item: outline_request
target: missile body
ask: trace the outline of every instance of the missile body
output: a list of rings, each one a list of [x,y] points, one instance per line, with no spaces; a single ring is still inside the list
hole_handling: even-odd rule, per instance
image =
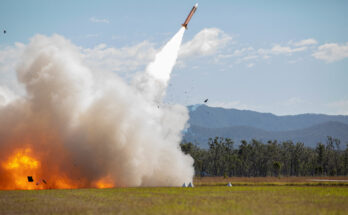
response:
[[[185,21],[185,22],[181,25],[187,29],[187,26],[190,20],[197,9],[198,5],[198,3],[196,3],[190,12]]]

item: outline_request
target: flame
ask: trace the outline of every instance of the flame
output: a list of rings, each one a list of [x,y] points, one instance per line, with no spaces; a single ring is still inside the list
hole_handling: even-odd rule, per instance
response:
[[[103,178],[102,178],[95,182],[95,187],[98,188],[102,189],[103,188],[111,188],[115,187],[115,185],[112,179],[108,176]]]
[[[85,180],[74,181],[60,172],[54,166],[48,169],[43,167],[40,157],[36,156],[33,152],[32,148],[28,147],[20,148],[13,151],[4,162],[1,163],[2,170],[5,171],[6,176],[4,180],[2,180],[0,185],[0,189],[19,189],[23,190],[44,189],[66,189],[77,188],[86,186]],[[34,181],[29,183],[28,176],[32,177]],[[43,177],[43,175],[50,176],[48,177]]]
[[[54,188],[63,189],[76,189],[80,187],[78,184],[75,184],[70,180],[66,178],[59,178],[55,181]]]
[[[18,189],[23,190],[46,189],[72,189],[88,187],[105,188],[110,188],[115,187],[115,183],[109,175],[98,179],[88,179],[81,176],[78,169],[74,169],[74,174],[69,174],[59,169],[54,164],[48,167],[42,164],[48,163],[47,158],[38,156],[31,147],[27,147],[15,149],[1,163],[0,170],[0,176],[3,177],[0,181],[0,189]],[[34,181],[29,183],[28,176],[32,177]],[[73,168],[66,166],[66,169]],[[56,162],[60,162],[57,159]]]
[[[31,169],[37,169],[39,165],[39,162],[33,158],[27,155],[31,153],[31,149],[29,148],[25,148],[27,149],[17,151],[14,156],[9,158],[8,162],[3,164],[3,166],[4,168],[9,170],[22,168]]]
[[[32,176],[33,178],[37,177],[40,166],[40,162],[34,157],[33,157],[31,148],[25,148],[23,149],[17,149],[12,155],[8,157],[7,161],[3,162],[2,165],[3,169],[7,172],[10,178],[10,182],[13,182],[8,184],[9,189],[36,189],[36,183],[38,182],[28,182],[28,176]]]

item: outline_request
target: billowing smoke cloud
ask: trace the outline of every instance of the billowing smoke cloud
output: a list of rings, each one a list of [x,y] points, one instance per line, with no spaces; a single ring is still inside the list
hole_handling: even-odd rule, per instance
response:
[[[56,35],[49,37],[39,35],[32,38],[24,53],[17,70],[18,80],[25,88],[27,94],[0,105],[0,189],[34,189],[34,185],[28,185],[26,176],[33,176],[37,188],[64,188],[130,186],[178,186],[193,179],[193,159],[182,153],[179,146],[182,131],[188,119],[187,108],[179,105],[164,105],[162,101],[172,69],[175,63],[184,31],[183,27],[165,46],[156,56],[155,60],[149,65],[145,72],[137,75],[131,85],[128,84],[113,73],[91,71],[83,62],[79,49],[63,37]]]

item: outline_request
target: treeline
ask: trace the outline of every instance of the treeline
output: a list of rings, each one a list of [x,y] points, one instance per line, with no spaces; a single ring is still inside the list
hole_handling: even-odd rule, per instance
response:
[[[209,148],[205,149],[200,148],[196,145],[189,142],[183,142],[180,147],[184,153],[189,154],[193,157],[194,161],[195,174],[203,176],[247,176],[245,177],[255,176],[325,176],[348,175],[348,144],[342,147],[339,139],[328,137],[326,143],[318,143],[316,148],[305,147],[303,143],[294,143],[291,141],[287,141],[279,143],[276,141],[269,141],[265,143],[255,140],[248,142],[243,140],[237,148],[234,142],[228,138],[221,138],[217,137],[213,139],[211,137],[208,142]]]

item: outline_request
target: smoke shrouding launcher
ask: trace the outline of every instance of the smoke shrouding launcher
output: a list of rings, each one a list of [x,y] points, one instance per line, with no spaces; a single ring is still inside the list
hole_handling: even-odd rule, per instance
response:
[[[191,10],[185,21],[182,25],[184,27],[185,27],[186,30],[187,28],[187,26],[196,10],[197,10],[198,4],[199,3],[196,3]]]

